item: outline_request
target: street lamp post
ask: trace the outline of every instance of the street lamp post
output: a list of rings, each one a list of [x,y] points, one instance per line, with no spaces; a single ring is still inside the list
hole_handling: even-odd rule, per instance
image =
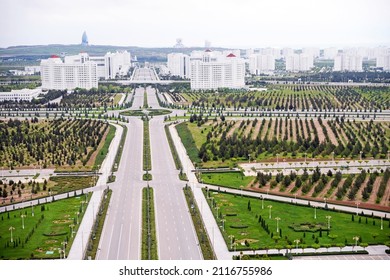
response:
[[[298,244],[301,242],[299,241],[301,240],[297,239],[293,241],[296,243],[296,249],[298,249]]]
[[[318,218],[317,217],[316,214],[316,210],[317,206],[316,205],[312,206],[314,207],[314,219]]]
[[[63,254],[65,260],[66,257],[66,250],[65,252],[67,243],[68,242],[64,241],[60,243],[63,245]]]
[[[15,228],[11,226],[9,229],[9,230],[11,233],[11,240],[10,240],[12,244],[13,242],[13,230],[15,230]]]
[[[31,201],[32,214],[32,217],[34,217],[34,213],[33,204]]]
[[[269,219],[273,218],[272,217],[271,215],[272,209],[272,205],[268,205],[267,207],[269,208]]]
[[[78,224],[78,220],[79,212],[75,212],[76,216],[76,224]]]
[[[329,215],[325,217],[328,221],[328,231],[330,228],[330,222],[331,216]]]
[[[383,230],[383,217],[381,217],[381,230]]]
[[[356,209],[356,214],[358,217],[359,213],[358,215],[359,208],[358,207],[360,203],[361,202],[357,201],[355,203],[357,208]]]
[[[262,209],[264,209],[264,197],[260,198],[262,199]]]
[[[224,232],[224,227],[225,219],[221,219],[222,223],[222,229]]]
[[[230,243],[231,246],[230,247],[232,250],[233,242],[234,235],[230,235],[227,237],[229,237],[231,242]]]
[[[282,219],[280,217],[276,217],[275,219],[277,223],[277,227],[276,231],[278,234],[279,230],[279,221]]]
[[[25,214],[21,214],[22,224],[22,229],[24,229],[25,228],[24,223],[24,218],[27,216]]]
[[[354,236],[353,239],[355,242],[355,251],[357,251],[357,249],[356,246],[357,248],[357,243],[359,239],[359,237],[358,236]]]
[[[218,211],[219,207],[218,206],[214,208],[216,208],[216,217],[218,220]]]
[[[84,201],[79,202],[81,203],[81,214],[83,211],[83,207],[84,203],[87,203]]]
[[[71,238],[73,238],[73,235],[74,233],[73,229],[75,225],[74,224],[70,224],[69,226],[71,229]]]

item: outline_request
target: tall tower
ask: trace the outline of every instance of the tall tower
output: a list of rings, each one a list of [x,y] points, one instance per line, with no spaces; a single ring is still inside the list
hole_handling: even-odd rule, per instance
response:
[[[89,44],[88,39],[86,32],[85,30],[82,36],[82,41],[81,45],[86,46],[90,45]]]

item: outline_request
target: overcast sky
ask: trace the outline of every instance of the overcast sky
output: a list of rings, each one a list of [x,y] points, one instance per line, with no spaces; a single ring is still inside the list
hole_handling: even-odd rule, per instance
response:
[[[0,47],[19,45],[58,44],[79,44],[84,29],[87,33],[90,44],[150,47],[170,47],[174,45],[176,38],[182,38],[184,46],[204,46],[205,40],[209,40],[213,46],[245,48],[250,47],[278,47],[289,46],[294,47],[317,46],[321,47],[332,46],[340,47],[349,46],[369,46],[390,45],[390,0],[328,0],[324,1],[306,0],[97,0],[0,0]]]

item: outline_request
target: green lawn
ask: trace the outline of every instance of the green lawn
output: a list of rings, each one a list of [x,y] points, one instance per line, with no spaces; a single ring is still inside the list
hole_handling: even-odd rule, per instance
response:
[[[73,241],[70,225],[74,225],[73,230],[76,232],[83,215],[86,208],[87,204],[82,205],[81,201],[86,201],[87,195],[83,195],[74,198],[70,198],[36,206],[33,207],[34,215],[33,217],[31,207],[20,210],[16,210],[0,214],[0,259],[29,259],[33,258],[38,259],[47,258],[51,259],[60,257],[58,248],[63,248],[62,242],[66,240],[68,241],[66,248],[66,255],[68,254]],[[22,228],[22,220],[21,215],[25,215],[24,221],[25,229]],[[11,227],[13,227],[13,242],[11,242]],[[77,212],[80,213],[77,219]],[[83,213],[80,212],[83,207]]]
[[[192,162],[199,162],[200,160],[198,156],[199,151],[195,143],[195,141],[188,127],[188,123],[182,123],[176,126],[176,127],[178,134],[182,141]]]
[[[108,152],[109,147],[111,143],[111,142],[115,135],[116,127],[110,125],[109,128],[103,147],[101,149],[98,153],[95,160],[94,167],[101,166],[102,163],[106,156]]]
[[[241,186],[246,187],[250,184],[250,182],[256,177],[254,176],[245,176],[240,172],[225,172],[221,173],[202,173],[201,176],[203,183],[233,188],[237,188],[238,190]]]
[[[264,200],[264,208],[262,208],[262,200],[230,194],[213,192],[209,192],[209,195],[214,198],[218,211],[218,224],[222,227],[221,215],[225,222],[225,231],[221,231],[230,249],[230,240],[229,236],[233,235],[238,250],[246,249],[295,248],[296,245],[295,240],[299,240],[299,246],[308,247],[319,246],[323,247],[334,246],[341,247],[355,244],[354,237],[356,236],[361,237],[357,244],[383,244],[390,241],[390,226],[388,218],[383,221],[383,230],[381,230],[381,220],[377,218],[367,217],[362,217],[350,214],[326,210],[322,207],[316,209],[316,219],[314,219],[314,207],[298,206],[294,204]],[[327,233],[327,220],[326,216],[331,216],[330,221],[331,226],[329,236]],[[277,233],[277,224],[276,217],[280,217],[279,226],[279,233]],[[270,208],[267,206],[272,206],[271,211],[271,220],[269,217]],[[217,208],[213,208],[213,214],[216,215]],[[264,228],[262,224],[259,220],[264,220]],[[274,239],[281,234],[281,237],[277,240]],[[318,229],[310,229],[311,225]],[[211,198],[207,200],[211,203]],[[352,216],[354,216],[354,221],[352,221]],[[296,228],[293,230],[294,223]],[[265,229],[268,228],[269,234]]]
[[[51,187],[51,191],[55,193],[55,194],[68,192],[82,189],[86,188],[91,187],[91,185],[94,181],[92,176],[52,176],[54,177],[50,177],[49,183],[54,182],[55,184]]]

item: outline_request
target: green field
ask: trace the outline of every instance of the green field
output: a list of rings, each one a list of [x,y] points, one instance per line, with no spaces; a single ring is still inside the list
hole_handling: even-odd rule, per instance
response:
[[[94,177],[92,176],[52,176],[54,177],[50,177],[49,183],[51,186],[50,182],[54,182],[54,184],[51,188],[52,193],[55,194],[69,192],[86,188],[91,187],[94,181]]]
[[[170,114],[172,111],[164,109],[146,109],[142,110],[130,110],[121,112],[120,114],[124,116],[147,116],[145,115],[152,116],[156,116]]]
[[[116,127],[110,124],[108,133],[106,137],[103,145],[96,157],[94,165],[94,169],[95,169],[101,166],[101,165],[108,153],[109,147],[114,137],[115,137]]]
[[[234,188],[238,189],[242,187],[244,188],[255,179],[255,176],[245,176],[240,172],[233,172],[209,173],[203,172],[201,175],[202,181],[203,183],[227,187]]]
[[[63,248],[62,242],[67,241],[66,250],[66,256],[69,252],[75,235],[74,233],[72,237],[70,224],[74,226],[73,231],[77,232],[78,227],[88,203],[81,203],[86,201],[88,195],[83,195],[76,197],[57,201],[50,203],[34,206],[33,210],[31,207],[20,210],[16,210],[0,214],[0,259],[51,259],[60,258],[59,248]],[[13,242],[11,242],[11,227],[13,227]],[[24,220],[24,230],[22,227],[22,215],[25,215]],[[34,210],[34,216],[31,215]]]
[[[311,247],[315,248],[335,246],[342,247],[355,244],[354,237],[359,236],[358,245],[364,246],[376,244],[390,244],[390,223],[388,218],[383,220],[383,230],[381,230],[381,222],[379,218],[357,216],[352,214],[333,211],[324,208],[323,204],[316,209],[316,220],[314,217],[315,211],[314,207],[298,206],[292,203],[283,203],[274,201],[258,199],[223,193],[209,192],[209,205],[214,201],[216,207],[211,208],[215,217],[219,206],[217,222],[229,248],[232,237],[237,250],[296,248],[295,240],[299,240],[299,248]],[[328,234],[328,220],[325,216],[330,216],[330,230]],[[279,232],[277,232],[277,224],[276,217],[280,218],[279,225]],[[224,221],[224,230],[222,230],[222,218]],[[271,218],[269,218],[270,210],[271,205]]]

